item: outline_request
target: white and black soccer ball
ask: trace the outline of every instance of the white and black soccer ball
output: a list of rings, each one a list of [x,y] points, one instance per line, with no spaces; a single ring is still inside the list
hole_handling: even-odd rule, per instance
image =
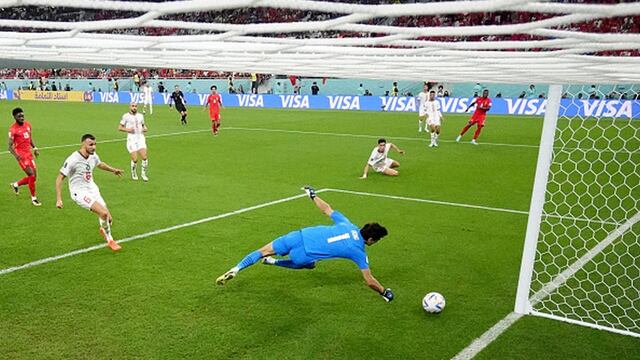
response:
[[[427,313],[431,313],[436,314],[442,312],[446,304],[445,299],[440,293],[436,292],[431,292],[426,294],[422,301],[423,308]]]

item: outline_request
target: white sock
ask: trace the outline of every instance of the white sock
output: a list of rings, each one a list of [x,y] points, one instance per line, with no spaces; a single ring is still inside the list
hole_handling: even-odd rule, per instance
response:
[[[99,217],[99,222],[102,229],[104,230],[107,240],[113,240],[111,233],[110,223],[108,220],[104,220],[100,218]]]
[[[233,272],[237,273],[239,270],[240,269],[236,266],[231,269],[229,270],[232,272]]]
[[[435,138],[435,133],[433,132],[430,133],[431,142],[433,145]]]
[[[424,125],[423,126],[423,121],[421,120],[418,121],[419,125],[419,131],[420,133],[423,129]]]
[[[141,172],[142,174],[146,174],[147,169],[148,165],[148,159],[144,159],[146,160],[142,160],[142,168]]]
[[[136,176],[136,173],[137,163],[133,161],[131,161],[131,172],[132,176]]]

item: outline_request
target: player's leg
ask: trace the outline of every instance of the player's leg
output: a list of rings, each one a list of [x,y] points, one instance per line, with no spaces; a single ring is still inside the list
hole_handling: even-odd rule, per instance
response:
[[[267,265],[271,265],[293,269],[314,269],[316,266],[317,259],[315,259],[306,254],[302,241],[299,241],[289,252],[289,259],[278,259],[268,256],[263,258],[263,264]]]
[[[138,151],[142,160],[141,162],[142,166],[141,171],[141,177],[143,181],[148,181],[147,172],[148,166],[148,162],[147,151],[146,147],[141,147]]]
[[[24,181],[26,178],[26,186],[27,184],[31,195],[32,204],[35,206],[41,206],[40,202],[36,196],[36,186],[37,172],[36,168],[35,163],[32,158],[26,158],[21,160],[21,166],[23,170],[27,176],[15,184],[18,185],[24,185]]]
[[[110,213],[104,202],[99,200],[101,199],[96,199],[91,205],[90,210],[98,215],[100,226],[100,231],[103,236],[112,250],[117,251],[122,248],[117,244],[113,238],[111,230],[112,222],[112,218]]]
[[[302,244],[302,239],[299,231],[294,231],[279,238],[257,250],[254,251],[245,256],[238,264],[216,279],[216,283],[219,285],[224,285],[229,280],[235,277],[239,271],[244,269],[258,262],[261,258],[277,254],[283,256],[289,254],[292,248],[296,247],[298,244]]]
[[[418,120],[418,132],[422,132],[425,127],[426,119],[426,115],[419,115]]]
[[[474,120],[470,120],[465,126],[460,133],[456,139],[456,142],[459,142],[464,134],[475,124],[475,122]]]
[[[383,174],[391,176],[398,176],[398,171],[390,168],[388,168],[382,171]]]
[[[435,138],[434,143],[437,148],[438,144],[438,140],[439,140],[441,126],[438,124],[437,124],[433,126],[433,129],[432,129],[435,134]]]
[[[484,124],[480,123],[478,123],[476,131],[474,133],[473,138],[471,142],[472,144],[477,145],[477,139],[479,136],[481,132],[483,127],[484,127]]]
[[[130,152],[131,163],[130,161],[131,176],[132,180],[138,180],[137,171],[137,166],[138,156],[136,147],[127,145]]]

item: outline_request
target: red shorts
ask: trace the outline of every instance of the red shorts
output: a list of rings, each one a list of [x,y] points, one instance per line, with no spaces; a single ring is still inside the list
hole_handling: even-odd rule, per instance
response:
[[[486,118],[485,116],[472,116],[470,120],[470,123],[474,124],[477,123],[479,127],[480,126],[484,126]]]
[[[211,113],[210,111],[210,117],[212,121],[219,121],[220,119],[220,113]]]
[[[20,157],[20,161],[18,161],[19,165],[24,172],[28,167],[29,167],[35,170],[36,169],[36,165],[32,155],[30,154],[18,154]]]

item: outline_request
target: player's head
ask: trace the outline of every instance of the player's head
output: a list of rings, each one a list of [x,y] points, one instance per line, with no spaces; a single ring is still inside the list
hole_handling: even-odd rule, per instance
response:
[[[429,85],[426,83],[424,83],[423,85],[423,89],[426,93],[429,89]]]
[[[138,106],[136,102],[131,102],[130,105],[130,113],[135,115],[137,112],[137,106]]]
[[[175,92],[179,91],[179,85],[175,85],[174,87],[174,91],[177,91]]]
[[[217,91],[217,87],[216,85],[212,85],[210,88],[212,94],[215,94]]]
[[[381,137],[378,141],[378,152],[384,152],[384,151],[386,144],[386,139],[382,138]]]
[[[429,93],[429,100],[434,100],[435,98],[436,93],[434,92],[436,91],[432,90]]]
[[[24,114],[22,109],[18,107],[17,107],[12,110],[12,114],[16,122],[21,125],[24,123]]]
[[[482,93],[482,97],[485,98],[487,98],[489,94],[489,90],[488,89],[484,89]]]
[[[88,154],[93,154],[95,153],[96,145],[96,141],[95,137],[91,134],[86,134],[82,136],[81,141],[81,148],[85,150]]]
[[[372,245],[388,234],[387,229],[378,223],[368,223],[363,226],[360,230],[360,234],[361,234],[364,240],[366,245]]]

